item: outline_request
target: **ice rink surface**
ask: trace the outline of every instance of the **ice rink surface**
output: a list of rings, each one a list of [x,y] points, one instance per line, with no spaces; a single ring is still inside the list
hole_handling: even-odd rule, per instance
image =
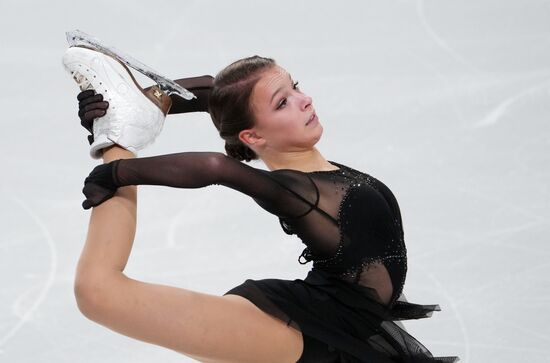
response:
[[[0,62],[2,130],[0,136],[2,175],[0,182],[0,362],[191,362],[185,356],[119,335],[87,320],[78,310],[73,295],[74,270],[85,238],[89,213],[81,208],[83,179],[97,163],[89,157],[86,135],[77,118],[76,85],[61,67],[61,57],[67,46],[63,32],[78,28],[104,40],[172,78],[212,74],[238,59],[255,54],[272,57],[291,74],[311,97],[325,131],[318,147],[325,157],[373,175],[390,187],[400,203],[409,255],[409,271],[404,293],[411,302],[441,304],[442,311],[427,319],[405,323],[407,329],[436,355],[457,355],[467,363],[508,362],[547,362],[550,339],[550,240],[550,1],[516,0],[444,1],[440,0],[318,1],[177,1],[155,2],[107,1],[84,2],[66,1],[48,2],[3,0],[0,4],[1,53]],[[197,189],[140,188],[138,234],[126,273],[131,277],[220,295],[249,278],[304,278],[311,265],[298,265],[297,258],[304,247],[298,238],[284,234],[276,218],[258,207],[250,197],[220,186]],[[170,116],[158,141],[140,156],[186,151],[223,151],[223,145],[207,113]],[[250,165],[265,168],[260,161]]]

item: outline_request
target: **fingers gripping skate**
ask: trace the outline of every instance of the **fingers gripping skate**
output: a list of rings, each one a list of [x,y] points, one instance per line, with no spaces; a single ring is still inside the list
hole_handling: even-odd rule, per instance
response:
[[[93,128],[94,140],[91,146],[90,155],[94,158],[101,158],[101,149],[116,144],[136,154],[140,150],[152,143],[161,132],[166,115],[171,105],[171,98],[157,86],[152,87],[146,91],[137,82],[127,67],[120,61],[98,51],[79,46],[68,48],[63,57],[63,63],[65,68],[72,76],[82,90],[93,89],[98,93],[103,94],[104,100],[108,101],[110,106],[104,116],[94,120]]]

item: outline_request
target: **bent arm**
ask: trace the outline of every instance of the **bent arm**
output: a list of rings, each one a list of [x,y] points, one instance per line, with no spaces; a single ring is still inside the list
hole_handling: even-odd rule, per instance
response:
[[[174,80],[173,81],[190,91],[197,97],[196,99],[188,100],[182,98],[176,95],[171,95],[172,105],[168,113],[169,114],[176,114],[194,112],[208,112],[208,102],[211,89],[213,86],[214,77],[210,75],[205,75],[201,76],[191,77]],[[144,91],[148,91],[151,87],[147,87]]]
[[[116,185],[160,185],[181,188],[199,188],[215,184],[226,186],[246,194],[251,197],[264,209],[281,217],[294,217],[306,213],[318,200],[318,192],[316,186],[307,174],[293,170],[288,170],[284,173],[266,171],[249,166],[219,152],[183,152],[180,153],[120,161],[116,170]]]
[[[202,75],[204,76],[191,77],[174,80],[177,83],[188,90],[194,93],[197,98],[190,100],[186,100],[178,96],[174,95],[171,96],[172,104],[169,114],[176,114],[192,112],[208,112],[208,103],[211,89],[213,86],[214,77],[210,75]]]

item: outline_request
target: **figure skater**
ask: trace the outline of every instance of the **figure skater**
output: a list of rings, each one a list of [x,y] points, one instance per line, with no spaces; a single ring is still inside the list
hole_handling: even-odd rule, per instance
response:
[[[435,357],[420,343],[397,324],[399,320],[427,318],[440,306],[411,304],[402,298],[407,264],[400,209],[390,189],[375,177],[338,162],[327,160],[315,146],[324,131],[310,96],[302,92],[290,74],[270,58],[254,56],[237,60],[215,75],[187,78],[175,81],[196,94],[197,99],[190,101],[168,96],[157,89],[141,89],[123,65],[96,51],[88,57],[64,60],[83,91],[78,95],[81,124],[93,133],[88,137],[94,151],[105,163],[94,168],[85,181],[83,208],[92,208],[87,238],[78,264],[75,281],[75,294],[79,309],[88,318],[124,335],[171,349],[203,362],[317,362],[363,362],[378,363],[401,362],[457,362],[458,357]],[[160,185],[181,188],[201,188],[215,184],[225,186],[250,196],[260,207],[277,217],[284,232],[297,235],[306,246],[299,259],[300,263],[314,262],[305,279],[287,280],[273,279],[247,280],[220,296],[139,281],[125,275],[124,270],[131,251],[136,227],[137,185]],[[160,127],[146,123],[153,107],[161,111],[160,126],[166,113],[208,112],[225,145],[227,155],[217,152],[186,152],[143,158],[136,157],[139,146],[150,143],[142,138],[149,133],[153,140]],[[270,170],[254,168],[242,162],[260,158]]]

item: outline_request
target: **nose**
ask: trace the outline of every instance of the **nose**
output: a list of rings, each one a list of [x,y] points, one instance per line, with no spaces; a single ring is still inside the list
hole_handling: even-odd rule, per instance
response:
[[[304,109],[304,110],[308,108],[308,106],[312,106],[312,98],[309,96],[305,94],[301,94],[303,95],[302,104],[302,109]]]

